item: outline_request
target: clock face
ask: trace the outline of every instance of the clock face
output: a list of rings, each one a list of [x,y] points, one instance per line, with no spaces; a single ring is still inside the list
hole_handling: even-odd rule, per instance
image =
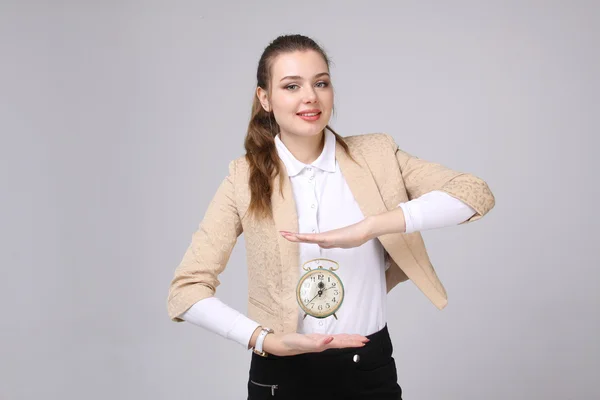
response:
[[[308,272],[300,279],[297,288],[297,299],[300,306],[305,313],[317,318],[324,318],[330,316],[340,307],[344,297],[344,289],[341,281],[335,273],[327,269],[318,268]]]

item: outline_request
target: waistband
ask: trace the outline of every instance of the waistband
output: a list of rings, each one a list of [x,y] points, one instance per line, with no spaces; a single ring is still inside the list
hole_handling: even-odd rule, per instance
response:
[[[373,353],[388,354],[392,354],[392,345],[387,325],[387,323],[381,330],[372,334],[365,336],[370,340],[364,346],[360,347],[334,348],[325,350],[321,352],[311,353],[306,353],[289,356],[279,356],[270,354],[266,357],[262,357],[254,353],[252,355],[253,358],[263,359],[267,358],[272,360],[283,359],[292,361],[293,360],[311,359],[326,358],[351,354],[358,354],[366,352]]]

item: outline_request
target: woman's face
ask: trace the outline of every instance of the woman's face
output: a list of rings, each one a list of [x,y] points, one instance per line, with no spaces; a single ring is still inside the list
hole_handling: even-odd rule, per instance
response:
[[[267,99],[267,94],[262,88],[258,88],[257,94],[263,106],[267,111],[272,110],[282,136],[293,135],[306,137],[319,135],[329,122],[332,112],[334,95],[327,66],[323,58],[318,52],[310,50],[282,54],[277,57],[271,68],[271,98]],[[317,116],[303,118],[300,114],[310,110],[316,110]]]

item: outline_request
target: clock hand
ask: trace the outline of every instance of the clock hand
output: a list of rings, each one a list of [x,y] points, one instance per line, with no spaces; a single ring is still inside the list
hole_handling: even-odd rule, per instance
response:
[[[316,297],[321,296],[322,292],[322,290],[320,290],[316,293],[318,294],[314,296],[308,303],[309,305]]]
[[[334,286],[331,286],[327,288],[322,290],[324,292],[330,289],[335,288]]]

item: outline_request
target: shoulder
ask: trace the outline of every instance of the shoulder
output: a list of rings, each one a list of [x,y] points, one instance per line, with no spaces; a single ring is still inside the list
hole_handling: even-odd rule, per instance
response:
[[[248,160],[247,162],[246,156],[241,156],[239,157],[234,159],[230,161],[229,166],[230,172],[239,173],[243,173],[244,171],[248,171],[249,167]]]
[[[343,137],[351,152],[353,151],[357,151],[364,154],[382,153],[386,153],[390,151],[395,152],[398,147],[393,137],[386,133],[365,133],[351,136]]]
[[[247,178],[249,173],[249,165],[247,160],[245,156],[241,156],[236,158],[229,161],[228,166],[228,174],[227,178],[235,185],[235,184],[243,182],[247,182]]]

